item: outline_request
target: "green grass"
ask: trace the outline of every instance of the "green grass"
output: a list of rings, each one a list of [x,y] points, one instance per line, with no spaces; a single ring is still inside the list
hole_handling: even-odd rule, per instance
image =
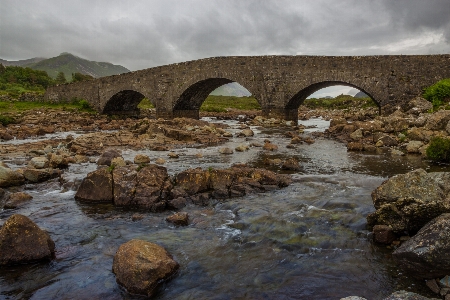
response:
[[[71,103],[60,103],[38,102],[30,102],[20,101],[10,102],[0,101],[0,108],[2,113],[14,113],[21,112],[29,110],[47,108],[54,109],[71,110],[75,110],[93,113],[95,112],[88,104],[86,100],[78,100]]]
[[[251,96],[247,97],[223,96],[217,96],[209,95],[200,108],[200,111],[211,112],[226,112],[228,108],[242,110],[257,110],[261,109],[260,105],[255,98]]]
[[[141,109],[151,109],[156,107],[151,103],[151,101],[149,99],[145,98],[138,104],[138,108]]]
[[[11,117],[7,116],[4,116],[0,114],[0,124],[4,126],[7,126],[8,124],[15,123],[15,119]]]
[[[368,97],[364,98],[355,98],[349,95],[340,95],[334,98],[314,98],[306,99],[302,104],[308,108],[314,109],[318,108],[329,109],[339,109],[358,108],[362,108],[377,107],[377,105],[372,99]]]

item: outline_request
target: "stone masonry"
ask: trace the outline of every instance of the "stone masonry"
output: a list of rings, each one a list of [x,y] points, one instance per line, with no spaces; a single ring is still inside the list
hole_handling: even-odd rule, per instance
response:
[[[261,56],[215,57],[156,67],[97,79],[90,81],[61,85],[49,88],[44,96],[47,101],[70,101],[74,99],[86,99],[99,113],[112,114],[134,114],[138,111],[137,106],[145,96],[155,105],[157,117],[172,118],[181,116],[195,118],[199,118],[199,109],[206,97],[216,88],[227,83],[236,82],[248,89],[261,105],[264,116],[282,118],[288,120],[297,120],[297,108],[312,93],[322,88],[335,85],[343,85],[360,89],[371,97],[379,106],[381,112],[390,112],[421,93],[423,88],[445,78],[450,78],[450,55],[403,55],[381,56]]]

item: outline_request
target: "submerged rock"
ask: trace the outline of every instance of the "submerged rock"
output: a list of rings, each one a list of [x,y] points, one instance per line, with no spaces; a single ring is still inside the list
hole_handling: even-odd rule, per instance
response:
[[[11,193],[7,198],[5,205],[5,209],[14,209],[18,207],[22,206],[34,198],[32,196],[24,192],[17,192],[15,193]]]
[[[301,169],[299,162],[297,158],[291,158],[284,161],[281,167],[282,169],[287,170],[297,171]]]
[[[175,225],[180,226],[187,226],[189,222],[189,217],[187,212],[178,212],[176,213],[171,215],[166,218],[166,221]]]
[[[450,273],[450,258],[448,254],[450,251],[450,213],[441,215],[425,225],[417,234],[403,244],[393,252],[393,256],[401,268],[414,277],[425,279],[441,278]]]
[[[42,230],[28,218],[22,215],[16,214],[8,218],[0,230],[0,265],[7,265],[28,263],[43,260],[51,260],[54,256],[55,244],[48,234],[48,233]]]
[[[116,276],[117,283],[123,286],[129,293],[143,295],[150,297],[154,294],[159,285],[170,278],[177,272],[179,265],[166,250],[162,247],[153,243],[135,239],[121,245],[114,256],[113,267],[113,272]]]
[[[219,153],[224,154],[233,154],[233,150],[231,148],[225,147],[224,148],[220,148],[219,151]]]
[[[266,142],[263,147],[264,150],[270,151],[274,151],[278,149],[278,146],[269,142]]]

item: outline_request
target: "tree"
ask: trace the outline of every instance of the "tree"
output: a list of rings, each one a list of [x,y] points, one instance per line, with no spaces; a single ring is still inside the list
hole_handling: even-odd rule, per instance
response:
[[[64,72],[60,71],[57,76],[55,80],[55,83],[58,84],[63,84],[67,82]]]
[[[94,79],[95,78],[91,76],[86,74],[82,74],[77,72],[76,73],[72,73],[72,82],[85,81]]]

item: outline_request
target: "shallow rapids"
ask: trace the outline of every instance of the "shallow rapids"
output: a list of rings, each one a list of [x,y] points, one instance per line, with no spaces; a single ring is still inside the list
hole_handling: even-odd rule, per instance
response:
[[[389,250],[372,244],[370,234],[366,227],[366,216],[374,210],[370,193],[390,176],[421,167],[430,171],[447,170],[447,167],[432,167],[416,156],[394,157],[386,152],[371,155],[348,152],[343,144],[320,137],[312,145],[300,144],[294,149],[285,148],[291,140],[283,135],[288,129],[251,127],[255,134],[254,138],[235,137],[225,144],[217,147],[175,149],[180,158],[171,159],[166,156],[168,152],[123,150],[123,158],[131,160],[139,153],[148,155],[153,161],[160,156],[167,160],[165,165],[171,175],[191,167],[224,168],[236,163],[245,163],[255,167],[264,167],[264,158],[285,159],[295,157],[300,161],[301,171],[282,171],[293,176],[294,182],[286,188],[215,203],[209,207],[189,206],[184,209],[190,215],[190,225],[186,227],[175,227],[164,221],[171,212],[157,213],[119,208],[108,204],[96,205],[80,203],[74,200],[75,191],[63,189],[58,182],[25,185],[25,191],[34,197],[32,201],[20,209],[0,211],[0,225],[12,214],[18,213],[28,216],[40,227],[47,230],[56,244],[56,259],[52,262],[1,268],[0,273],[0,299],[135,299],[119,287],[111,270],[113,257],[119,245],[133,239],[141,239],[163,245],[181,265],[179,273],[160,290],[155,299],[337,299],[355,294],[370,299],[381,299],[396,290],[404,289],[431,296],[422,283],[414,281],[398,271],[391,259]],[[279,147],[278,151],[267,152],[258,147],[250,147],[249,151],[225,155],[218,154],[218,148],[236,146],[253,142],[263,143],[266,138]],[[72,164],[62,176],[68,181],[80,180],[96,168],[95,164]],[[321,131],[328,126],[326,121],[315,119],[304,125],[317,125],[316,131]],[[227,121],[233,133],[240,131],[238,122]],[[142,220],[132,221],[134,214],[143,214]],[[271,170],[280,171],[279,166],[270,166]]]

